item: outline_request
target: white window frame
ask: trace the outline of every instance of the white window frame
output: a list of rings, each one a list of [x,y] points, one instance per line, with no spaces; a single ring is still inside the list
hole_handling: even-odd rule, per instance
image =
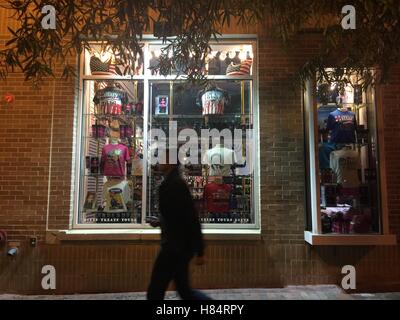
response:
[[[74,117],[75,123],[73,141],[74,150],[73,154],[72,187],[71,193],[72,199],[70,212],[71,216],[70,223],[70,228],[71,232],[85,233],[85,229],[90,233],[98,231],[103,234],[108,230],[113,233],[122,233],[155,234],[160,232],[145,224],[78,224],[80,209],[80,194],[82,151],[81,143],[83,134],[82,129],[82,120],[84,107],[84,82],[90,80],[124,80],[133,81],[142,80],[144,84],[144,123],[148,123],[149,119],[149,87],[151,82],[170,80],[184,80],[183,76],[156,76],[146,75],[149,66],[148,59],[144,59],[145,61],[144,69],[145,75],[135,76],[93,76],[84,74],[85,53],[82,53],[79,58],[79,86],[77,104]],[[258,44],[256,35],[224,35],[219,37],[218,42],[212,41],[210,45],[230,45],[242,45],[251,44],[253,47],[253,72],[251,76],[207,76],[211,80],[250,80],[252,84],[252,98],[254,139],[253,143],[254,157],[255,161],[254,168],[253,188],[254,198],[252,204],[255,222],[247,225],[234,224],[230,225],[203,224],[205,234],[260,234],[261,230],[260,189],[261,182],[260,177],[259,134],[259,105],[258,82]],[[147,187],[148,167],[144,166],[142,202],[142,222],[147,211]],[[145,55],[149,54],[148,50],[149,45],[160,44],[163,42],[151,36],[144,36],[143,40],[145,44],[144,51]],[[147,158],[147,130],[144,130],[144,154]],[[147,163],[145,157],[143,163]]]
[[[387,205],[387,191],[386,180],[385,159],[383,151],[384,147],[383,134],[380,129],[383,124],[383,118],[382,109],[377,106],[378,100],[376,96],[376,91],[372,88],[372,97],[376,113],[376,128],[378,140],[378,147],[377,152],[379,177],[378,182],[380,185],[380,206],[379,210],[380,218],[380,234],[323,234],[321,222],[320,193],[318,170],[319,165],[317,140],[318,132],[316,102],[316,81],[314,79],[306,81],[304,90],[303,103],[305,127],[306,156],[308,157],[308,167],[309,177],[308,194],[309,208],[305,208],[312,211],[307,213],[311,220],[311,231],[306,230],[304,233],[305,241],[309,244],[315,246],[327,246],[332,245],[347,246],[386,245],[396,245],[397,241],[396,235],[390,234],[389,227],[389,217]]]

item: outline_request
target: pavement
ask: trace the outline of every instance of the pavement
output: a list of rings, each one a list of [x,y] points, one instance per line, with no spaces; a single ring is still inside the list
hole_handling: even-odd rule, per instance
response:
[[[285,288],[275,289],[232,289],[210,290],[202,291],[216,300],[300,300],[400,300],[400,292],[386,293],[366,293],[348,294],[338,287],[333,285],[320,285],[316,286],[290,286]],[[4,294],[0,294],[0,300],[145,300],[146,295],[143,291],[138,293],[125,293],[103,294],[56,295],[38,296],[27,296]],[[176,292],[168,292],[166,296],[166,300],[180,300]]]

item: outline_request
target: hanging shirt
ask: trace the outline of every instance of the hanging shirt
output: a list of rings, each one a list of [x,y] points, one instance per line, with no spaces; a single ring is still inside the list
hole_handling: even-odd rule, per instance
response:
[[[204,192],[204,197],[206,204],[207,212],[220,213],[229,213],[230,209],[230,202],[232,190],[232,185],[222,184],[211,183],[206,186]]]
[[[353,150],[344,148],[344,149],[339,150],[331,152],[330,157],[330,166],[333,171],[336,175],[337,179],[337,183],[342,184],[343,187],[348,188],[352,188],[360,186],[359,175],[359,170],[361,167],[361,162],[360,157],[358,152]]]
[[[231,166],[237,162],[236,156],[234,150],[223,147],[221,145],[217,145],[217,146],[211,149],[206,152],[203,158],[202,164],[210,166],[209,176],[230,176],[232,172]]]
[[[111,177],[122,177],[126,175],[126,170],[125,168],[126,162],[130,161],[129,149],[125,145],[119,144],[115,145],[113,144],[105,145],[102,151],[101,164],[102,173],[106,176]]]
[[[97,114],[107,114],[118,115],[122,114],[123,107],[128,103],[128,97],[125,91],[123,91],[114,87],[107,87],[97,91],[93,101],[97,106]]]
[[[223,115],[225,110],[225,106],[229,103],[229,97],[226,91],[218,88],[214,88],[200,93],[200,97],[203,115]],[[197,103],[200,104],[200,101]]]
[[[336,110],[330,114],[328,118],[327,127],[328,130],[331,130],[331,138],[330,142],[335,143],[355,143],[355,136],[356,128],[357,124],[355,114],[350,111],[346,111]]]

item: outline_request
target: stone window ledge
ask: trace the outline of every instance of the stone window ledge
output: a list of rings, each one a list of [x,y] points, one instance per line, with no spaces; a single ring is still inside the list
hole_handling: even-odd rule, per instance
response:
[[[65,241],[146,241],[160,241],[160,230],[149,230],[145,229],[129,230],[120,230],[116,229],[108,230],[90,230],[82,229],[80,230],[70,230],[48,231],[46,235],[46,242],[49,244],[56,244]],[[207,230],[203,230],[204,239],[210,241],[214,240],[225,241],[259,241],[263,239],[259,230],[238,230],[216,229],[209,229]]]
[[[397,239],[396,235],[386,235],[372,234],[368,235],[354,234],[345,235],[341,234],[317,234],[307,231],[305,233],[305,241],[310,244],[314,246],[379,246],[392,246],[397,245]]]

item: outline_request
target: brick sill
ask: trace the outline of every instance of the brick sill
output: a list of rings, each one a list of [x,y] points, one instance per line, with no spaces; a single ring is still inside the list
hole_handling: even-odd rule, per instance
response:
[[[63,241],[138,241],[136,242],[145,241],[160,241],[160,230],[148,230],[144,229],[138,230],[118,230],[114,229],[112,230],[76,230],[54,231],[48,231],[46,234],[46,243],[51,244],[57,244]],[[216,229],[212,229],[210,230],[203,230],[204,239],[207,241],[211,241],[215,240],[220,241],[259,241],[263,239],[259,230],[238,230]]]
[[[310,244],[314,246],[379,246],[377,245],[386,246],[393,246],[397,245],[397,235],[356,235],[352,234],[348,235],[339,235],[319,234],[315,234],[306,230],[305,235],[305,241]]]

